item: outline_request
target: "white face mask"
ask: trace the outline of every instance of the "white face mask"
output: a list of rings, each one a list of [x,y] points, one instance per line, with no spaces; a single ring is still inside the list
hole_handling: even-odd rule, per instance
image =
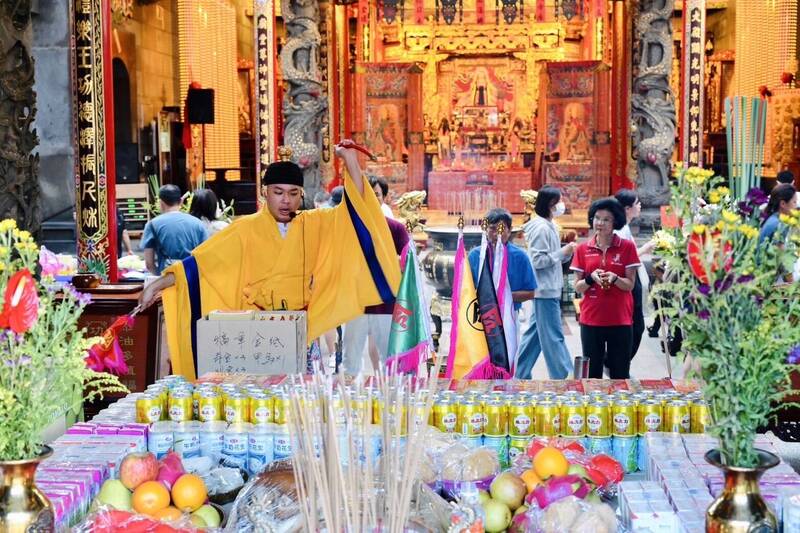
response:
[[[565,205],[563,201],[559,201],[553,208],[552,213],[553,217],[557,217],[561,216],[565,213],[566,209]]]

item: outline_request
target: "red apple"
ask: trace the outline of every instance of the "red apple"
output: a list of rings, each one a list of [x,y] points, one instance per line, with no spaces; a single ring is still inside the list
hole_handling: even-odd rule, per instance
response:
[[[157,480],[159,465],[157,460],[154,454],[148,452],[146,453],[133,453],[126,456],[123,460],[119,468],[119,478],[123,485],[130,490],[133,490],[144,482]]]

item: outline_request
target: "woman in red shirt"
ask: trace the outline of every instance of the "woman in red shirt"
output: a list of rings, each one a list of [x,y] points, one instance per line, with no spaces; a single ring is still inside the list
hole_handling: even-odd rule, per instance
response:
[[[595,233],[589,240],[579,245],[574,255],[571,269],[576,272],[575,291],[582,295],[580,311],[581,338],[584,356],[590,359],[589,378],[602,378],[604,361],[609,368],[609,374],[612,379],[628,379],[631,359],[633,300],[631,292],[634,286],[637,269],[640,263],[635,244],[613,233],[626,225],[625,210],[615,198],[604,198],[594,202],[589,209],[588,220]]]

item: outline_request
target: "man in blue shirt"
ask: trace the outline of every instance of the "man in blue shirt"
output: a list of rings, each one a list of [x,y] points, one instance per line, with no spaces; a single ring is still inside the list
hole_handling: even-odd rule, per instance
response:
[[[182,198],[180,190],[177,186],[170,184],[161,187],[159,191],[160,207],[161,214],[148,222],[145,226],[141,245],[144,251],[145,262],[149,272],[156,275],[160,275],[162,270],[174,262],[179,261],[189,256],[192,250],[208,238],[207,231],[200,219],[181,211]]]
[[[508,253],[508,280],[514,304],[515,312],[520,310],[522,302],[533,300],[537,282],[529,257],[525,251],[513,244],[507,243],[511,235],[512,218],[508,209],[496,208],[489,211],[486,216],[488,226],[486,232],[490,250],[494,249],[499,233]],[[479,270],[480,256],[480,247],[471,250],[468,257],[474,281],[477,287],[477,278]],[[498,228],[502,225],[502,233]]]

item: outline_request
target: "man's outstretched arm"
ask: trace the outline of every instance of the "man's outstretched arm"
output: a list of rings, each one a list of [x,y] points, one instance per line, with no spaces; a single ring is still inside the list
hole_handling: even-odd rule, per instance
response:
[[[353,142],[349,140],[345,140],[335,146],[335,155],[340,158],[343,162],[347,171],[352,179],[360,194],[364,195],[364,181],[361,169],[359,164],[357,155],[358,151],[355,149],[348,146],[353,144]]]

